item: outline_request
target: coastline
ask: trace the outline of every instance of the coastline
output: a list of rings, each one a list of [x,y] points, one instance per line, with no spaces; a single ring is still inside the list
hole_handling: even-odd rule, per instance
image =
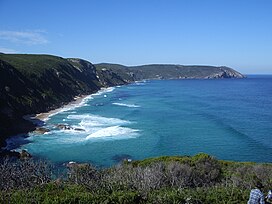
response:
[[[22,118],[23,120],[28,121],[33,124],[33,125],[35,128],[30,130],[28,132],[16,134],[17,135],[12,135],[5,139],[5,145],[0,147],[0,154],[1,152],[2,151],[6,151],[2,154],[6,155],[10,155],[18,151],[15,151],[9,148],[9,140],[10,140],[15,137],[27,134],[33,131],[38,127],[40,126],[44,126],[47,120],[52,116],[61,112],[72,109],[78,107],[79,107],[90,97],[94,94],[97,94],[101,89],[96,92],[88,95],[75,96],[73,101],[70,102],[58,108],[50,110],[50,111],[36,114],[32,114],[24,115]]]
[[[35,128],[45,125],[46,121],[52,116],[61,112],[72,109],[78,107],[80,107],[85,101],[87,98],[93,96],[91,95],[98,93],[97,92],[87,95],[83,95],[74,97],[74,100],[58,108],[50,110],[51,111],[39,113],[34,115],[34,114],[25,115],[21,118],[33,124]],[[4,156],[7,155],[12,155],[18,153],[18,154],[21,153],[9,148],[10,145],[9,142],[12,138],[24,135],[29,133],[35,130],[36,129],[32,129],[27,132],[9,136],[5,141],[5,146],[1,146],[0,154],[1,156],[1,152],[1,151],[5,151],[3,152],[2,153]],[[101,89],[98,91],[99,92]]]
[[[113,91],[116,86],[113,86],[109,87],[103,87],[99,90],[96,92],[86,95],[82,95],[74,97],[74,100],[58,108],[51,110],[50,111],[36,114],[34,117],[30,118],[30,121],[37,120],[45,122],[46,121],[52,116],[61,112],[62,112],[76,108],[82,106],[86,103],[86,101],[93,98],[93,96],[100,95],[104,93],[105,93]]]
[[[83,95],[74,97],[74,100],[56,109],[51,110],[47,112],[44,112],[36,114],[34,117],[30,118],[30,121],[37,120],[43,121],[43,122],[47,121],[50,117],[60,112],[73,108],[75,108],[81,105],[87,97],[92,96],[92,94],[88,95]]]
[[[3,145],[0,146],[0,154],[1,152],[2,151],[7,151],[4,155],[9,154],[9,151],[13,151],[8,149],[8,140],[9,140],[14,137],[27,134],[33,131],[38,127],[44,126],[45,125],[47,120],[51,118],[50,117],[55,115],[61,112],[67,111],[84,105],[88,100],[93,98],[93,96],[101,95],[102,94],[113,91],[116,87],[121,86],[119,85],[115,85],[117,86],[103,87],[101,88],[95,92],[85,95],[83,95],[75,96],[72,101],[71,101],[66,104],[65,104],[58,108],[50,110],[51,111],[34,114],[30,114],[22,116],[22,120],[31,124],[31,128],[30,128],[24,132],[19,132],[21,133],[11,135],[5,139]]]

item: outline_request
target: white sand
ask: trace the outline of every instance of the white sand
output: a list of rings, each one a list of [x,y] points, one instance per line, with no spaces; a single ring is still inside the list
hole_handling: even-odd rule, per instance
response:
[[[81,95],[83,96],[78,96],[74,98],[74,101],[72,101],[69,103],[61,107],[47,112],[36,114],[34,118],[39,120],[44,121],[48,120],[49,117],[58,113],[62,111],[63,110],[67,110],[76,106],[82,102],[84,98],[85,100],[85,98],[90,95]]]

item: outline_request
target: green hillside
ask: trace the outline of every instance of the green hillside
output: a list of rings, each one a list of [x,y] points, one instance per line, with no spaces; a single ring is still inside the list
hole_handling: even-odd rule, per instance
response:
[[[91,63],[87,63],[83,60],[75,61],[64,59],[59,57],[47,55],[15,55],[0,54],[0,87],[1,91],[0,100],[0,116],[1,124],[0,129],[1,135],[1,139],[3,139],[3,135],[8,135],[28,130],[32,125],[21,119],[22,115],[44,112],[58,107],[73,100],[74,96],[93,93],[100,89],[101,85],[96,75],[96,69]]]
[[[95,66],[105,70],[110,70],[122,74],[122,78],[127,78],[127,80],[132,80],[155,79],[205,79],[228,78],[245,78],[242,74],[230,68],[222,66],[218,67],[212,66],[196,66],[198,65],[190,66],[165,64],[140,65],[142,66],[129,66],[131,67],[115,64],[111,64],[103,63],[101,64],[96,64]]]

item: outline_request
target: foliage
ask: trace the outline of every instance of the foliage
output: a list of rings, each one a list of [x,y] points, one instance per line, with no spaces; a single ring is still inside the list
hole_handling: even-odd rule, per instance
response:
[[[123,78],[130,80],[132,79],[137,81],[147,79],[181,79],[179,78],[186,79],[186,78],[193,79],[216,78],[243,78],[243,75],[230,68],[226,67],[204,66],[196,66],[198,65],[190,66],[179,65],[163,64],[155,64],[136,66],[126,66],[115,64],[102,63],[94,65],[100,70],[109,70],[113,72],[117,73]]]
[[[265,187],[265,193],[271,187],[272,169],[272,164],[267,164],[245,163],[220,161],[211,156],[202,153],[192,157],[185,156],[165,157],[146,159],[141,161],[128,162],[108,168],[98,169],[90,164],[80,164],[74,163],[68,165],[67,169],[62,177],[54,176],[54,168],[49,162],[28,160],[24,161],[13,161],[5,160],[0,162],[0,203],[197,203],[246,203],[250,190],[253,186],[256,180],[261,181]]]
[[[5,191],[13,189],[21,189],[30,188],[41,185],[47,183],[49,183],[52,179],[53,169],[52,165],[47,162],[43,161],[34,162],[33,160],[20,161],[4,159],[0,163],[0,190]]]
[[[33,130],[33,125],[24,126],[25,122],[22,120],[22,116],[28,114],[32,114],[44,112],[60,107],[65,104],[74,100],[74,97],[82,95],[87,95],[98,91],[102,86],[97,76],[96,69],[91,63],[81,60],[74,60],[48,55],[36,55],[14,54],[0,54],[0,121],[1,125],[0,129],[1,133],[0,138],[0,146],[2,146],[4,141],[8,136]]]

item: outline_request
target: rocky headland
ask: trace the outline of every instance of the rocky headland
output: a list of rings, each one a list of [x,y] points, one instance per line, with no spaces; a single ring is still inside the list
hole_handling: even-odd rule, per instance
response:
[[[1,52],[0,57],[0,146],[5,146],[5,141],[9,136],[30,131],[37,131],[41,133],[48,131],[41,127],[36,127],[43,122],[36,121],[34,124],[28,120],[24,120],[23,116],[29,114],[36,114],[49,111],[60,107],[72,101],[77,97],[94,93],[103,87],[107,87],[126,84],[146,79],[207,79],[230,78],[245,78],[242,74],[228,67],[202,66],[191,66],[159,64],[136,66],[131,67],[115,64],[93,64],[85,60],[73,58],[66,59],[57,56],[47,55],[13,54],[2,54]]]

